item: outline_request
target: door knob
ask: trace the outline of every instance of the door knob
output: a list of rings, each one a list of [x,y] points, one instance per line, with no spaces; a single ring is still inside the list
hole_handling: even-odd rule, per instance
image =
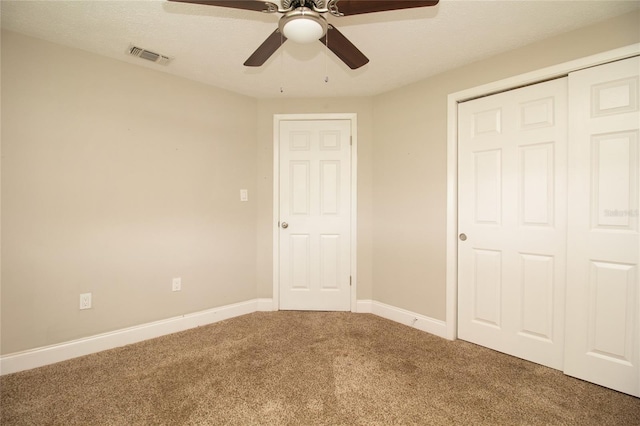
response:
[[[462,233],[459,235],[459,239],[462,241],[466,241],[467,238],[466,234]]]
[[[288,223],[286,222],[282,222],[281,227],[282,225],[283,230],[284,229],[288,228]]]

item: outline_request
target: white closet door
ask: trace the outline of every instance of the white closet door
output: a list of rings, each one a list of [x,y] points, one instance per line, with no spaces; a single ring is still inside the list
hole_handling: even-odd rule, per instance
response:
[[[639,164],[638,143],[640,123],[639,106],[639,81],[640,59],[633,58],[572,73],[569,78],[570,109],[568,263],[566,321],[565,373],[570,375],[640,397],[640,295],[638,266],[640,249],[638,232],[639,196]]]
[[[458,246],[458,334],[460,338],[503,352],[558,369],[562,369],[563,353],[566,233],[566,111],[567,79],[559,79],[466,102],[459,105],[459,147],[458,230],[462,234]]]

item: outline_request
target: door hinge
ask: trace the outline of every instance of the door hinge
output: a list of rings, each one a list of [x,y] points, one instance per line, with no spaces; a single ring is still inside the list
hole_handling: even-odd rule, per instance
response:
[[[353,142],[353,138],[351,135],[350,137],[350,145],[351,147]]]
[[[352,286],[352,278],[350,275],[350,281],[349,279],[350,283],[350,286]]]

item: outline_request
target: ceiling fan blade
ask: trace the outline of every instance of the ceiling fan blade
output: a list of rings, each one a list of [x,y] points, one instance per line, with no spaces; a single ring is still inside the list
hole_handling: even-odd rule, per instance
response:
[[[352,69],[356,69],[361,67],[369,62],[369,59],[342,34],[332,25],[328,23],[327,34],[319,40],[348,66]]]
[[[439,0],[336,0],[335,5],[340,13],[346,16],[360,14],[394,10],[412,8],[433,6],[438,4]]]
[[[215,6],[232,8],[272,13],[277,12],[278,8],[278,5],[269,1],[261,0],[169,0],[169,1]]]
[[[287,39],[281,33],[279,29],[276,29],[256,50],[244,63],[245,66],[257,67],[263,65]]]

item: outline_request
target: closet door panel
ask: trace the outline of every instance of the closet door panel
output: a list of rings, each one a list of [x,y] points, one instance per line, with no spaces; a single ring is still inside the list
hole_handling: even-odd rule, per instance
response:
[[[458,335],[462,339],[554,368],[562,370],[564,345],[564,320],[566,216],[567,80],[562,78],[465,102],[459,105],[459,175],[458,202],[459,232],[465,234],[458,244]]]
[[[636,57],[575,72],[569,75],[569,112],[568,217],[566,333],[564,373],[592,382],[640,397],[640,291],[638,270],[640,250],[640,239],[638,233],[639,200],[640,196],[638,138],[640,128],[639,83],[640,60]]]

